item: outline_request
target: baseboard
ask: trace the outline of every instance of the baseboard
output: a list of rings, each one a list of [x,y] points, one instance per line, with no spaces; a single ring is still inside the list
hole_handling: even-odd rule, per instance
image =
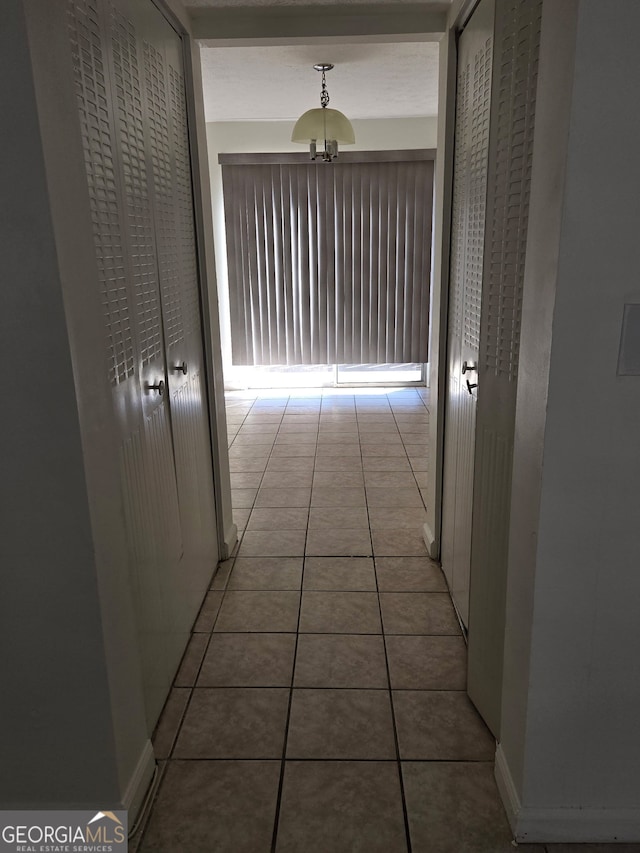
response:
[[[138,813],[144,801],[145,797],[153,778],[156,766],[155,758],[151,741],[147,740],[123,797],[123,806],[128,812],[128,819],[129,827],[133,826],[137,819]]]
[[[522,806],[502,748],[498,745],[495,760],[495,778],[516,842],[541,843],[563,843],[639,842],[640,838],[640,808],[617,809],[613,808],[546,807],[541,809]]]
[[[428,523],[423,524],[423,536],[427,549],[428,555],[433,559],[438,559],[438,550],[439,544]]]
[[[502,749],[501,744],[497,744],[495,758],[494,773],[498,789],[512,830],[515,836],[518,817],[521,811],[521,804],[506,758]]]
[[[231,555],[238,541],[238,529],[236,523],[231,523],[225,532],[225,537],[220,558],[222,560],[228,559]]]

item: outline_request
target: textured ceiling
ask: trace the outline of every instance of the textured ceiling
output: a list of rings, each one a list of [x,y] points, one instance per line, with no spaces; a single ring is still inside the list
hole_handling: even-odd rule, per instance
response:
[[[205,47],[201,48],[206,121],[295,120],[303,111],[319,105],[321,75],[312,68],[315,63],[332,62],[336,67],[327,74],[327,84],[331,99],[330,106],[343,112],[351,119],[434,116],[437,112],[438,45],[432,42],[400,42],[402,43],[298,45],[266,47]]]

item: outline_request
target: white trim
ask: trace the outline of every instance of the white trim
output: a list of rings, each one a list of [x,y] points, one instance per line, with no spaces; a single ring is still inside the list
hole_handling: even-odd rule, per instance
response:
[[[520,799],[508,766],[507,760],[501,745],[499,743],[496,750],[495,759],[494,773],[497,785],[507,816],[511,829],[515,834],[518,819],[521,809]]]
[[[522,806],[501,745],[497,746],[495,760],[495,776],[499,792],[517,843],[545,843],[568,842],[572,843],[617,842],[637,842],[640,838],[640,808],[596,808],[562,807],[530,808]]]
[[[220,560],[224,560],[229,559],[237,544],[238,540],[238,529],[236,524],[232,523],[225,531],[223,547],[221,548],[222,552],[220,556]]]
[[[438,559],[438,549],[439,545],[438,541],[433,533],[429,524],[425,523],[423,526],[423,537],[429,557],[433,559]]]
[[[138,813],[144,801],[145,796],[153,778],[156,766],[156,762],[151,741],[147,740],[122,798],[123,806],[128,812],[129,827],[133,825],[137,819]]]

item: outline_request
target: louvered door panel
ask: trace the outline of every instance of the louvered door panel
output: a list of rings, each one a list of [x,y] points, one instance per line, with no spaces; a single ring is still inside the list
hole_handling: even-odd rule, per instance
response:
[[[510,0],[499,4],[498,30],[501,61],[499,78],[496,82],[495,101],[495,162],[492,187],[492,218],[488,249],[490,256],[487,268],[486,331],[483,344],[483,364],[486,370],[514,381],[517,375],[521,315],[534,127],[541,16],[541,2],[524,2],[520,0]]]
[[[114,92],[117,106],[116,117],[124,193],[132,293],[138,334],[138,354],[143,366],[151,364],[155,359],[162,358],[163,348],[158,287],[158,277],[151,205],[149,195],[145,145],[143,100],[135,31],[130,21],[111,6],[111,36],[113,71],[115,87]]]
[[[467,220],[465,243],[465,257],[462,342],[463,346],[463,359],[467,354],[471,360],[477,360],[480,336],[480,316],[483,279],[483,261],[484,257],[488,156],[491,90],[492,37],[488,36],[478,48],[469,67],[470,87],[469,109],[470,113],[468,146],[467,151],[468,167],[468,188],[466,214]]]
[[[134,376],[134,343],[132,335],[132,321],[125,265],[124,228],[115,143],[115,131],[111,107],[110,78],[107,59],[108,47],[104,39],[100,6],[97,0],[75,0],[68,4],[68,27],[80,122],[80,127],[93,228],[100,296],[103,310],[109,382],[114,386]]]
[[[469,621],[469,602],[476,410],[475,370],[463,372],[463,364],[476,365],[478,360],[483,276],[492,71],[494,0],[482,0],[459,39],[451,246],[447,400],[446,405],[442,548],[442,565],[459,615],[466,626]]]
[[[175,204],[176,192],[175,167],[170,136],[169,117],[168,76],[163,52],[154,45],[145,40],[143,45],[144,59],[144,94],[148,118],[151,170],[158,251],[158,265],[162,294],[163,323],[167,350],[173,354],[173,349],[184,341],[184,325],[182,313],[182,301],[181,260],[179,248],[179,227],[178,212]]]
[[[184,73],[181,68],[177,71],[169,62],[168,66],[169,108],[175,173],[176,203],[178,219],[178,244],[182,279],[181,298],[181,309],[186,337],[192,334],[199,336],[201,332],[200,311],[200,299],[198,278],[191,170],[191,163],[187,122],[187,108]]]
[[[536,0],[496,0],[495,52],[487,207],[487,231],[482,310],[475,481],[469,635],[468,692],[495,735],[499,735],[511,481],[521,315],[531,173],[542,1]]]
[[[84,147],[89,203],[94,225],[98,286],[105,319],[107,379],[111,382],[120,442],[120,468],[129,547],[129,560],[149,726],[151,731],[161,710],[217,558],[207,411],[201,374],[202,350],[184,87],[179,64],[169,69],[166,53],[168,37],[180,59],[180,40],[150,0],[68,0],[69,38],[77,89],[81,136]],[[175,409],[170,411],[165,356],[171,365],[174,346],[182,346],[192,368]],[[192,496],[189,507],[182,505],[186,482]],[[175,462],[173,426],[181,460]],[[205,530],[198,540],[192,533],[195,526]],[[190,517],[185,536],[180,520]],[[149,386],[165,383],[163,394]],[[195,447],[200,457],[195,461],[189,455]]]
[[[129,291],[135,326],[139,397],[142,425],[134,428],[143,430],[145,461],[151,483],[159,469],[167,474],[157,479],[155,487],[135,494],[145,496],[152,521],[152,535],[156,544],[153,560],[144,568],[150,586],[155,583],[155,572],[165,581],[165,594],[170,595],[171,579],[181,555],[182,543],[170,421],[165,395],[148,387],[166,382],[165,345],[163,334],[155,220],[158,215],[150,183],[153,164],[149,157],[149,117],[144,98],[144,61],[139,21],[131,15],[129,6],[105,1],[105,11],[108,16],[113,105],[122,191],[121,203],[125,213],[125,234]],[[140,613],[148,606],[145,600],[138,603]]]

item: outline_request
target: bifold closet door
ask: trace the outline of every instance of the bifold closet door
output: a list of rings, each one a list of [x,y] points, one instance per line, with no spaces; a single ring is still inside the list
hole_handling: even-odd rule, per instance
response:
[[[103,307],[106,359],[119,435],[122,486],[129,543],[129,561],[149,727],[153,726],[162,708],[189,635],[189,631],[217,559],[211,463],[207,441],[207,410],[200,378],[201,352],[195,340],[201,331],[191,312],[199,312],[195,266],[193,234],[186,221],[184,202],[190,192],[190,169],[186,144],[186,113],[172,119],[171,109],[184,111],[184,96],[171,96],[170,75],[182,76],[180,39],[150,0],[68,0],[68,21],[97,263],[96,295]],[[211,515],[210,526],[203,522],[204,536],[194,533],[194,503]],[[173,369],[185,361],[187,373]]]
[[[481,341],[478,366],[479,395],[477,413],[471,560],[468,687],[469,694],[497,738],[500,732],[501,703],[512,468],[521,320],[534,137],[538,62],[543,0],[496,0],[494,67],[487,204],[487,227],[482,304]]]
[[[188,595],[185,619],[189,622],[202,597],[202,583],[209,579],[217,558],[215,510],[212,485],[212,467],[206,396],[203,371],[204,363],[196,241],[182,41],[175,31],[147,0],[136,0],[138,7],[143,10],[144,98],[147,118],[148,160],[150,164],[151,185],[163,325],[167,381],[184,552],[183,593]]]
[[[464,624],[469,625],[469,596],[476,408],[478,389],[477,370],[480,341],[480,309],[482,296],[485,235],[494,17],[494,0],[482,0],[459,38],[458,54],[449,300],[448,378],[446,399],[442,545],[442,565],[457,610]]]

